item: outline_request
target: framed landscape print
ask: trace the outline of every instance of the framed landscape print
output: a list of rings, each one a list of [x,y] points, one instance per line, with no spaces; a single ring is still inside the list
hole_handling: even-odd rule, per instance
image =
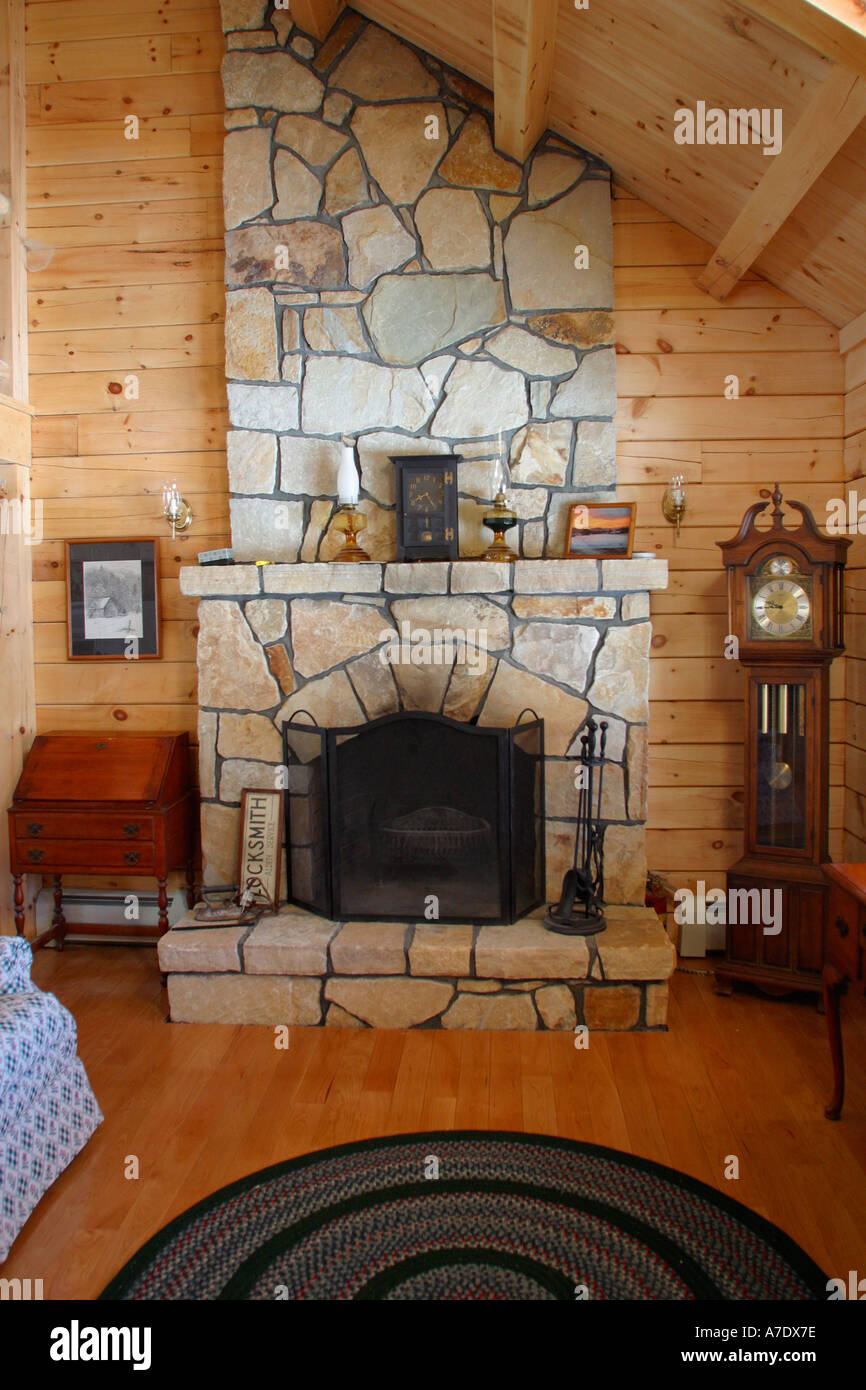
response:
[[[281,790],[244,789],[242,793],[240,857],[238,879],[238,900],[241,901],[245,892],[252,894],[252,903],[276,911],[279,904],[279,890],[283,794]]]
[[[157,542],[153,539],[130,541],[74,541],[66,543],[68,650],[69,659],[114,660],[156,659],[160,657],[159,636]]]
[[[569,508],[565,554],[565,558],[582,558],[611,557],[628,558],[632,555],[636,505],[633,503],[579,503]]]

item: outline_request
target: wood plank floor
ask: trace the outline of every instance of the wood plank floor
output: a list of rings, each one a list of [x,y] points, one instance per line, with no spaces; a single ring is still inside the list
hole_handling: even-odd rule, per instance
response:
[[[592,1034],[588,1050],[576,1050],[570,1034],[292,1029],[289,1050],[276,1050],[272,1028],[169,1025],[152,948],[83,946],[38,953],[33,978],[70,1008],[78,1021],[80,1049],[106,1122],[41,1203],[4,1264],[3,1276],[43,1278],[45,1298],[92,1299],[142,1243],[172,1218],[216,1188],[257,1169],[310,1150],[381,1134],[450,1128],[509,1129],[550,1133],[622,1149],[679,1169],[724,1191],[781,1226],[834,1278],[866,1267],[866,1007],[845,1001],[848,1095],[841,1123],[822,1118],[830,1072],[824,1021],[808,1001],[777,1001],[742,991],[727,999],[715,995],[708,976],[676,974],[668,1034]],[[729,1155],[739,1157],[739,1180],[723,1177]],[[131,1155],[139,1160],[139,1178],[126,1178]]]

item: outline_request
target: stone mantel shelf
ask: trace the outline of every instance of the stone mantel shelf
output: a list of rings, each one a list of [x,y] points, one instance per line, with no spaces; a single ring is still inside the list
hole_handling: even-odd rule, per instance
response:
[[[666,589],[668,581],[667,559],[634,559],[528,559],[506,564],[477,560],[446,562],[425,561],[410,563],[338,563],[240,564],[225,566],[183,566],[180,571],[180,589],[185,596],[208,598],[272,595],[377,594],[528,594],[551,593],[646,592]]]

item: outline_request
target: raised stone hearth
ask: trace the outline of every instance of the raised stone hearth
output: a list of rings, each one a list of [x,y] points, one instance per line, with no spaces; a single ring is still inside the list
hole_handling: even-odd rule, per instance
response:
[[[597,1030],[646,1030],[666,1027],[669,977],[675,966],[675,951],[656,914],[646,908],[615,906],[608,909],[608,930],[596,938],[565,937],[546,931],[536,915],[506,926],[331,922],[291,908],[244,928],[172,930],[159,943],[160,968],[167,974],[171,1017],[174,1022],[356,1027],[521,1030],[572,1030],[580,1024]]]

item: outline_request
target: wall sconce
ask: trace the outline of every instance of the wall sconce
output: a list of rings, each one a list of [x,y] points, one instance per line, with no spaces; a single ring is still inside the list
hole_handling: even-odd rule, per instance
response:
[[[177,532],[187,530],[191,524],[192,518],[192,512],[191,508],[184,498],[179,494],[176,482],[172,482],[170,488],[167,484],[163,489],[163,497],[164,515],[171,526],[173,542]]]
[[[662,510],[665,517],[668,521],[676,525],[677,538],[679,537],[681,522],[686,510],[686,495],[685,480],[683,475],[674,475],[664,493],[662,500]]]

